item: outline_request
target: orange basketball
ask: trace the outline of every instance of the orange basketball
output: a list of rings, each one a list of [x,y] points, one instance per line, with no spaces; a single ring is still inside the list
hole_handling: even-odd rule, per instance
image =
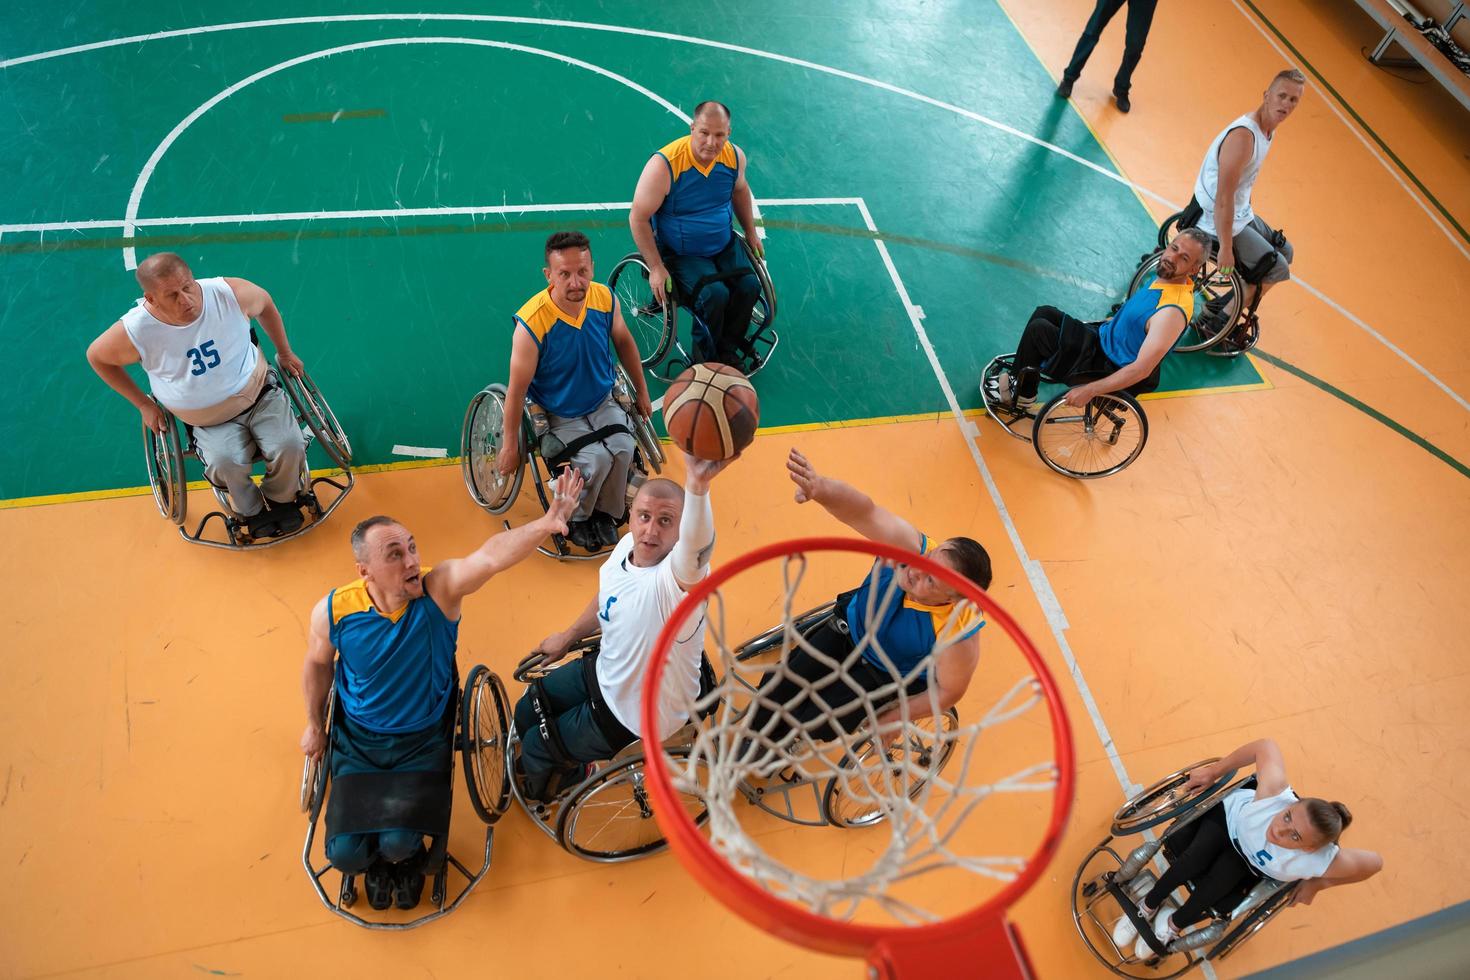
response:
[[[759,418],[758,398],[751,383],[738,369],[718,363],[705,363],[692,366],[677,377],[664,396],[663,413],[667,431],[674,444],[694,456],[706,460],[724,460],[736,455],[753,441]]]

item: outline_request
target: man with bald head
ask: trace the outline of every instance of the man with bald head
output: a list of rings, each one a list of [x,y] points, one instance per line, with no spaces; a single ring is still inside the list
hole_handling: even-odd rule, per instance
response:
[[[649,280],[656,300],[664,303],[671,275],[683,293],[693,297],[695,361],[720,361],[742,369],[752,309],[760,295],[760,285],[735,237],[732,219],[738,219],[747,242],[760,254],[762,249],[755,222],[753,197],[746,179],[746,154],[730,141],[731,111],[720,102],[708,101],[696,105],[689,134],[665,146],[648,159],[637,184],[630,214],[630,228],[637,247],[650,272]],[[695,286],[702,278],[745,269],[748,275],[711,283],[694,295]]]
[[[346,875],[366,872],[366,893],[374,909],[415,907],[424,885],[425,840],[447,831],[452,745],[452,712],[456,677],[456,649],[462,602],[496,575],[528,557],[547,535],[566,532],[566,522],[582,491],[581,474],[569,467],[557,478],[551,507],[538,521],[491,536],[471,555],[424,567],[413,535],[395,519],[380,515],[360,522],[350,537],[359,579],[329,593],[312,610],[302,680],[308,722],[299,744],[307,757],[320,758],[326,746],[326,702],[335,683],[336,703],[332,722],[331,797],[327,804],[327,859]]]
[[[233,509],[245,519],[252,539],[297,531],[304,522],[298,501],[306,444],[285,392],[252,338],[250,320],[254,317],[272,340],[282,369],[299,376],[303,364],[291,350],[279,310],[264,288],[241,278],[223,277],[196,280],[186,261],[172,252],[151,255],[136,268],[136,279],[144,294],[132,309],[94,340],[87,350],[88,361],[101,378],[139,410],[146,427],[163,433],[167,416],[124,370],[139,362],[148,377],[152,397],[191,427],[209,481],[228,490]],[[260,489],[250,479],[257,447],[267,467]]]
[[[643,735],[666,739],[689,721],[689,709],[699,692],[705,615],[692,616],[685,634],[675,638],[661,695],[659,732],[642,732],[640,709],[642,682],[658,636],[679,602],[707,574],[715,537],[709,483],[733,460],[709,462],[685,454],[686,475],[683,487],[667,479],[650,479],[640,489],[631,507],[630,528],[600,569],[598,592],[568,628],[547,637],[538,647],[543,666],[561,659],[573,644],[601,631],[600,650],[533,682],[515,706],[515,725],[521,741],[520,768],[523,795],[532,800],[549,800],[579,779],[586,763],[607,760]]]

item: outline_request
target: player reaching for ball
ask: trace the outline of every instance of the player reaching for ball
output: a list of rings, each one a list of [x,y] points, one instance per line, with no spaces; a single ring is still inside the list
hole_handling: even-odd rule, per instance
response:
[[[640,731],[641,685],[659,633],[688,590],[706,576],[716,535],[708,486],[735,459],[729,458],[711,461],[685,455],[686,474],[683,487],[667,479],[651,479],[641,487],[631,506],[630,528],[599,570],[599,590],[570,626],[545,638],[537,648],[545,664],[561,659],[573,644],[601,630],[601,649],[532,683],[515,708],[515,723],[522,740],[519,767],[523,792],[527,799],[550,800],[578,778],[586,763],[610,759],[616,752],[646,734],[665,740],[687,722],[699,690],[705,619],[703,608],[686,620],[687,630],[674,640],[660,701],[660,729],[656,734]]]

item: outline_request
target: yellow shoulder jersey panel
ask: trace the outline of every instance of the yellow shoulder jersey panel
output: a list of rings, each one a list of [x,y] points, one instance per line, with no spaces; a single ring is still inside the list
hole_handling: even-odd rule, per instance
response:
[[[1170,305],[1177,305],[1183,310],[1187,322],[1193,318],[1195,297],[1192,282],[1176,284],[1155,284],[1161,293],[1158,304],[1161,308]]]
[[[515,315],[520,320],[530,329],[538,342],[543,340],[553,325],[560,317],[560,312],[551,300],[548,288],[537,293],[525,303]]]
[[[657,153],[665,158],[669,165],[671,173],[671,182],[676,181],[683,172],[695,166],[695,162],[690,144],[692,138],[686,135],[662,147]]]
[[[359,579],[334,590],[330,604],[330,616],[332,626],[354,613],[374,611],[378,612],[370,597],[364,579]],[[391,615],[377,613],[392,622],[397,622],[409,608],[409,603],[405,603],[401,608]],[[420,571],[420,583],[424,581],[432,569],[433,565],[423,565]]]
[[[609,289],[601,283],[593,282],[588,285],[585,303],[586,308],[594,311],[610,313],[613,309],[613,298]]]

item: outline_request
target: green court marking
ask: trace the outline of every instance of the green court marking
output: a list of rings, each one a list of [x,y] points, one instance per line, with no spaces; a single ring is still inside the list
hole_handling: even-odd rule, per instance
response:
[[[1317,388],[1335,397],[1385,426],[1453,468],[1463,476],[1470,477],[1470,467],[1456,459],[1418,434],[1369,405],[1333,385],[1278,357],[1257,348],[1250,352],[1255,356],[1303,380]]]
[[[1315,67],[1265,15],[1251,0],[1242,0],[1262,22],[1302,63],[1313,76],[1352,117],[1376,144],[1413,183],[1435,208],[1445,220],[1453,226],[1464,241],[1470,244],[1470,234],[1417,176],[1393,151],[1367,122]]]
[[[375,109],[347,110],[338,110],[330,112],[320,112],[289,114],[283,116],[282,121],[286,123],[327,122],[336,122],[340,120],[386,117],[387,113],[385,109],[377,108]]]

